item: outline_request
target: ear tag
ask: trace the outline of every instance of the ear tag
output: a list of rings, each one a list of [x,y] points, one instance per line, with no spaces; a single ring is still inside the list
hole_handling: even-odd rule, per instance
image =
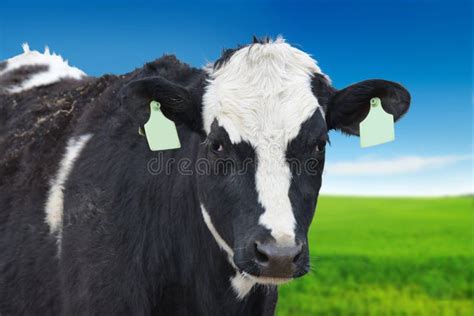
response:
[[[160,109],[161,106],[159,102],[153,100],[150,104],[150,117],[148,121],[144,124],[145,133],[149,146],[152,151],[156,151],[172,149],[176,149],[181,147],[175,123],[164,116]]]
[[[370,109],[367,116],[360,124],[360,144],[362,148],[373,146],[389,142],[395,140],[394,123],[394,119],[392,115],[384,111],[380,98],[375,97],[370,100]]]

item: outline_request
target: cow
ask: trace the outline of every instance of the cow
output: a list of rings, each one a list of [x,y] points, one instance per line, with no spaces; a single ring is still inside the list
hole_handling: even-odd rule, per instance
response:
[[[253,40],[250,44],[225,50],[218,60],[201,68],[193,68],[168,54],[124,75],[89,76],[47,49],[43,54],[24,45],[24,53],[0,63],[0,315],[7,315],[272,315],[276,309],[278,285],[304,275],[311,269],[307,233],[315,211],[321,183],[329,131],[335,130],[350,135],[359,135],[359,123],[368,115],[371,97],[379,97],[385,110],[397,120],[409,109],[410,95],[399,83],[377,79],[363,81],[338,90],[311,56],[279,37]],[[151,151],[142,130],[150,116],[150,101],[159,102],[163,115],[175,124],[181,145],[179,149]]]

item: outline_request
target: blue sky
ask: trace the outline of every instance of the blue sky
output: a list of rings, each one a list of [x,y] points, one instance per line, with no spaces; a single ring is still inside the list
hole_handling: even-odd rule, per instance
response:
[[[120,74],[131,70],[166,53],[176,54],[180,59],[195,66],[200,66],[217,58],[223,48],[248,43],[253,35],[282,35],[289,41],[312,55],[338,88],[369,78],[381,78],[400,82],[408,88],[412,95],[412,109],[396,127],[396,142],[361,150],[357,138],[331,134],[332,145],[328,150],[327,159],[328,169],[324,178],[324,193],[396,195],[434,195],[472,192],[472,10],[470,1],[379,1],[375,2],[309,1],[281,1],[239,2],[233,1],[161,2],[153,4],[140,1],[73,1],[68,4],[43,1],[39,4],[22,1],[20,5],[8,0],[0,4],[0,61],[21,53],[21,43],[28,42],[31,48],[41,50],[46,45],[69,60],[71,64],[94,76],[106,73]],[[373,170],[366,165],[373,164]]]

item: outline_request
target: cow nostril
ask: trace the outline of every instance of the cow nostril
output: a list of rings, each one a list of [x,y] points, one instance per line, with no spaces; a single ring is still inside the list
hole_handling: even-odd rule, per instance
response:
[[[260,263],[267,263],[269,261],[269,257],[266,254],[259,250],[258,242],[254,244],[255,250],[255,256],[256,260]]]
[[[296,263],[299,259],[301,257],[302,251],[299,252],[299,253],[295,255],[292,261],[294,263]]]
[[[299,260],[303,252],[303,248],[302,244],[299,244],[293,248],[295,252],[294,251],[293,258],[292,262],[295,263]]]

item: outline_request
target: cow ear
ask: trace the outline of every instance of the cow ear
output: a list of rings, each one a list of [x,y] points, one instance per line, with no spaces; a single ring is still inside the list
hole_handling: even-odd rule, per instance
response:
[[[383,109],[394,116],[396,122],[403,114],[407,112],[410,104],[410,94],[404,87],[397,83],[389,81],[377,79],[362,81],[338,91],[332,95],[328,103],[326,114],[326,121],[329,129],[335,129],[351,135],[359,135],[359,123],[364,120],[368,113],[370,108],[370,98],[379,97],[382,102]]]
[[[185,87],[161,77],[149,77],[147,78],[139,79],[129,82],[122,90],[122,102],[131,116],[138,126],[143,126],[148,120],[150,113],[150,109],[149,105],[151,101],[158,101],[161,105],[161,109],[164,115],[178,124],[185,124],[197,131],[201,131],[201,102],[202,96],[197,89],[189,89]]]

